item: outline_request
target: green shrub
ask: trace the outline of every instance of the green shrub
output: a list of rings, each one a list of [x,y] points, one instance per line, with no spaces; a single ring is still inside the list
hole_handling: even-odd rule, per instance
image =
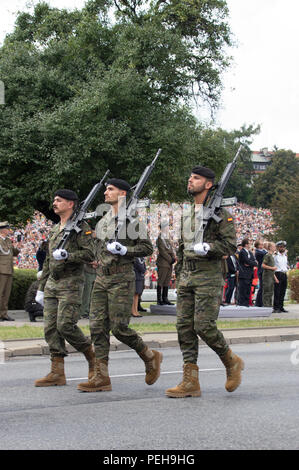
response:
[[[8,306],[9,310],[19,310],[19,309],[23,310],[24,308],[25,297],[28,289],[32,282],[36,280],[37,271],[34,269],[14,269],[12,289],[10,297]]]
[[[295,269],[288,272],[288,281],[290,292],[291,300],[294,300],[299,303],[299,269]]]

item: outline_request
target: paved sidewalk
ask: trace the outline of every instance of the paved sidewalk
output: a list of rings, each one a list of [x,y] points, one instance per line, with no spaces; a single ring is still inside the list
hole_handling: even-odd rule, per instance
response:
[[[222,331],[228,343],[231,344],[289,341],[299,340],[299,326],[287,326],[285,327],[247,328],[222,329]],[[7,340],[0,342],[0,359],[4,351],[4,360],[25,356],[40,356],[49,354],[49,350],[47,344],[44,339],[33,339],[23,340]],[[177,332],[157,332],[155,333],[146,333],[142,335],[145,342],[148,346],[155,348],[178,347]],[[0,326],[21,326],[25,325],[36,326],[43,326],[43,321],[41,317],[37,322],[29,322],[27,314],[23,311],[10,311],[9,315],[16,319],[14,322],[3,322]],[[176,317],[172,315],[148,315],[141,318],[132,318],[131,324],[145,323],[175,323]],[[299,304],[291,304],[286,306],[288,313],[280,314],[272,314],[270,318],[299,318]],[[111,338],[111,350],[117,351],[130,349],[127,346],[119,342],[113,335]],[[68,353],[74,353],[78,352],[68,344]],[[80,320],[78,324],[82,326],[88,324],[88,320]],[[204,345],[203,341],[199,340],[199,345]],[[229,319],[227,320],[234,321],[239,319]]]

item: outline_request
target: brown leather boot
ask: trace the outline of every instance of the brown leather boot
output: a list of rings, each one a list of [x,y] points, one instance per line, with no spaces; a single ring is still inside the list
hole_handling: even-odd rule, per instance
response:
[[[35,386],[38,387],[59,386],[66,385],[66,381],[64,369],[64,358],[62,357],[51,357],[51,370],[49,374],[43,378],[39,379],[35,381]]]
[[[182,398],[191,396],[192,397],[197,397],[201,396],[201,392],[198,377],[198,365],[191,363],[185,363],[183,369],[183,379],[180,384],[173,388],[167,389],[165,393],[168,397],[177,398]]]
[[[112,391],[111,383],[108,371],[108,361],[96,358],[95,361],[95,372],[93,376],[87,382],[78,384],[77,388],[81,391],[86,392],[108,391]]]
[[[227,379],[225,387],[228,392],[232,392],[237,389],[237,388],[241,383],[241,372],[244,368],[244,361],[239,357],[230,350],[232,349],[228,349],[227,353],[223,356],[219,356],[224,365],[226,369]]]
[[[89,369],[88,374],[88,379],[91,379],[93,376],[95,372],[95,354],[93,350],[92,345],[90,345],[88,349],[85,351],[83,353],[88,362]]]
[[[160,375],[160,365],[163,359],[163,354],[155,350],[151,350],[146,346],[139,354],[140,358],[144,361],[146,374],[145,381],[148,385],[152,385],[156,382]]]

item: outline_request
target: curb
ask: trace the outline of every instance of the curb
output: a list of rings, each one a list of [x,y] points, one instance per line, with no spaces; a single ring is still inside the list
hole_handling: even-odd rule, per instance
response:
[[[297,332],[274,332],[280,327],[269,327],[269,329],[263,328],[259,329],[255,328],[257,334],[250,334],[250,330],[246,329],[238,329],[222,330],[224,337],[229,345],[242,344],[248,344],[274,342],[292,341],[299,340],[299,332],[296,326]],[[49,348],[45,340],[40,339],[12,340],[3,341],[4,348],[2,346],[4,360],[20,357],[41,356],[49,356]],[[141,336],[148,347],[153,348],[162,349],[174,347],[178,347],[179,345],[177,337],[177,333],[167,332],[159,333],[146,333]],[[116,338],[111,337],[110,351],[122,351],[131,350],[130,347],[120,342]],[[69,354],[80,353],[67,343],[66,347]],[[206,343],[199,338],[199,346],[206,346]],[[167,338],[155,338],[159,334]],[[232,332],[239,332],[238,336],[232,335]],[[240,334],[241,331],[248,333],[243,335]],[[290,330],[292,327],[284,327]],[[270,329],[273,333],[271,335]],[[1,353],[1,345],[0,350]]]

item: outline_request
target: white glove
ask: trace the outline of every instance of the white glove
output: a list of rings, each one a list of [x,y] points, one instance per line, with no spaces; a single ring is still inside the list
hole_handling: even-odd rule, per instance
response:
[[[53,252],[53,256],[55,260],[64,260],[68,258],[68,252],[64,249],[57,249]]]
[[[177,298],[177,288],[176,290],[175,288],[174,293],[175,298]]]
[[[124,246],[118,242],[107,243],[107,250],[111,252],[113,254],[117,254],[123,256],[127,253],[127,247]]]
[[[44,292],[38,290],[35,297],[35,301],[42,305],[43,307],[44,305]]]
[[[204,256],[207,254],[210,249],[210,245],[209,244],[205,242],[206,243],[198,243],[194,245],[194,251],[197,255]]]

